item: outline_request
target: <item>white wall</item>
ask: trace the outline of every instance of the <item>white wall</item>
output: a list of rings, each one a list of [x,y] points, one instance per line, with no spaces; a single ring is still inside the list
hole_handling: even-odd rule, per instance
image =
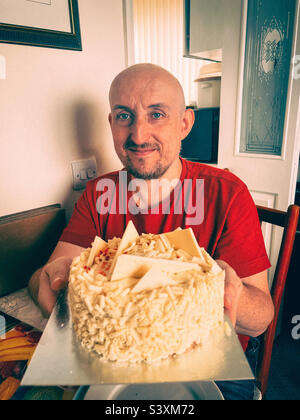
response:
[[[60,203],[66,207],[69,215],[76,200],[80,194],[72,191],[72,182],[71,161],[95,155],[97,159],[99,174],[120,168],[120,164],[113,150],[110,129],[107,119],[108,109],[108,90],[113,77],[125,67],[122,0],[79,0],[79,9],[83,48],[83,52],[62,50],[16,45],[0,44],[0,56],[4,56],[6,61],[6,80],[0,80],[0,209],[1,216],[56,203]]]

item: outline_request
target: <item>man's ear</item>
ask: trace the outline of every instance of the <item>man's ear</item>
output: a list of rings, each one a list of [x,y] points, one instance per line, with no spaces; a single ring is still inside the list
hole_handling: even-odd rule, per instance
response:
[[[195,120],[195,115],[193,109],[187,108],[184,112],[182,118],[182,131],[181,140],[185,139],[187,137],[191,130],[194,124]]]

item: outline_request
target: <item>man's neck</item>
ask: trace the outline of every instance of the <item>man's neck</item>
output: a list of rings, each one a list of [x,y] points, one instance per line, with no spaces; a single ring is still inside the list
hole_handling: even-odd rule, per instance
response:
[[[174,189],[178,183],[180,179],[182,171],[182,164],[180,158],[174,162],[162,177],[158,179],[148,180],[143,180],[142,186],[139,190],[139,202],[137,202],[137,205],[142,208],[148,208],[156,206],[170,196],[171,193]]]

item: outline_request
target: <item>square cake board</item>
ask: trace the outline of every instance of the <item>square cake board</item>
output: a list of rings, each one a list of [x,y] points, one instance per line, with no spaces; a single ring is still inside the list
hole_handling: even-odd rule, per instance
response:
[[[226,318],[232,333],[229,336],[225,334],[214,343],[206,346],[200,346],[175,358],[172,357],[152,364],[141,363],[137,364],[119,364],[112,362],[103,362],[97,354],[89,352],[82,347],[74,333],[68,307],[67,293],[63,292],[59,296],[58,301],[22,381],[22,386],[71,386],[94,385],[140,384],[202,381],[254,380],[254,376],[230,320]]]

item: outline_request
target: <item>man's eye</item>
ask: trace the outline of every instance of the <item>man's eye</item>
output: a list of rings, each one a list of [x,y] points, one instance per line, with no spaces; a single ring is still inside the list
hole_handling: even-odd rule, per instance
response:
[[[116,120],[124,121],[128,121],[131,117],[131,115],[127,113],[120,113],[122,114],[118,114],[116,118],[118,119]]]
[[[153,114],[152,112],[152,117],[155,119],[159,119],[163,117],[163,114],[159,112],[154,112]]]

